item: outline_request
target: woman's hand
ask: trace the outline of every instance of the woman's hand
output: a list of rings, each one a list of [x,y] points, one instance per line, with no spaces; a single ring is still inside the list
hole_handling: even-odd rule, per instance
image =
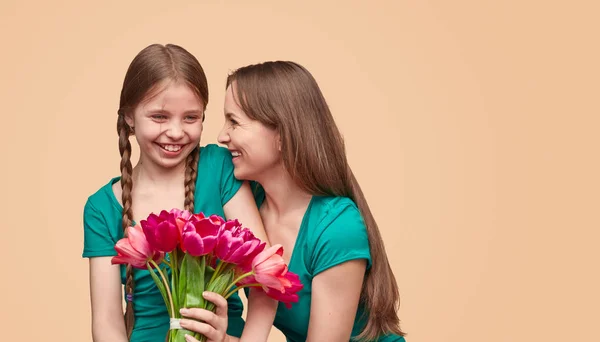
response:
[[[207,291],[202,294],[205,299],[215,304],[216,308],[216,312],[214,313],[208,310],[197,308],[185,308],[180,310],[181,315],[186,318],[180,319],[180,324],[182,328],[199,333],[207,337],[207,342],[223,342],[228,341],[226,332],[228,325],[228,303],[224,297],[216,293]],[[190,335],[185,335],[186,341],[197,342],[199,341]]]

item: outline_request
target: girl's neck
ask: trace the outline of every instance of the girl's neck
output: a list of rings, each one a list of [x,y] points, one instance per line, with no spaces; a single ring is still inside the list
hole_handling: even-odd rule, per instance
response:
[[[144,188],[151,188],[155,190],[166,189],[172,189],[172,187],[180,187],[183,185],[185,177],[185,162],[171,168],[163,168],[154,164],[149,162],[145,162],[141,159],[133,169],[133,183]]]

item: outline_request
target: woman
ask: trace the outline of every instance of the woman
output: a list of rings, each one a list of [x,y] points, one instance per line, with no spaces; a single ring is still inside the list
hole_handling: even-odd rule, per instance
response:
[[[404,341],[397,314],[399,296],[396,281],[389,265],[381,235],[363,194],[348,164],[342,137],[316,81],[306,69],[296,63],[279,61],[247,66],[237,70],[228,77],[225,102],[225,124],[217,140],[227,146],[233,157],[235,178],[254,181],[255,196],[268,238],[271,245],[280,244],[284,246],[284,257],[291,271],[299,275],[304,287],[299,293],[299,301],[289,309],[280,304],[273,324],[284,333],[288,341],[347,341],[354,337],[365,340]]]

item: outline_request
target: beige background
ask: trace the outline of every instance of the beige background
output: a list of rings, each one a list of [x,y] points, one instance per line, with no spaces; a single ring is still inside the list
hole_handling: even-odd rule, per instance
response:
[[[275,59],[291,59],[308,67],[320,83],[346,140],[351,163],[377,217],[400,288],[402,302],[400,313],[409,341],[599,341],[594,328],[600,319],[599,230],[600,183],[599,140],[599,7],[592,2],[504,1],[267,1],[129,1],[107,2],[59,1],[16,2],[3,0],[0,6],[0,79],[2,163],[1,247],[4,257],[0,284],[2,341],[90,341],[87,260],[82,259],[82,209],[86,198],[118,172],[116,113],[121,83],[129,62],[140,49],[153,42],[180,44],[197,56],[207,71],[211,94],[203,143],[215,142],[222,120],[223,87],[227,71],[246,64]],[[270,341],[284,341],[279,333],[274,332]]]

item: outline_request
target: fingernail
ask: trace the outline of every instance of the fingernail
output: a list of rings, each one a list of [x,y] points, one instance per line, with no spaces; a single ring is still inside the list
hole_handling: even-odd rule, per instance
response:
[[[210,296],[210,293],[206,291],[204,291],[203,294],[204,297]]]
[[[191,341],[191,336],[189,335],[185,335],[185,340],[187,341]]]
[[[187,325],[187,323],[188,323],[186,319],[180,319],[179,323],[181,327],[182,326],[183,327]]]
[[[180,310],[180,314],[184,314],[184,315],[189,313],[189,310],[185,308],[181,308]]]

